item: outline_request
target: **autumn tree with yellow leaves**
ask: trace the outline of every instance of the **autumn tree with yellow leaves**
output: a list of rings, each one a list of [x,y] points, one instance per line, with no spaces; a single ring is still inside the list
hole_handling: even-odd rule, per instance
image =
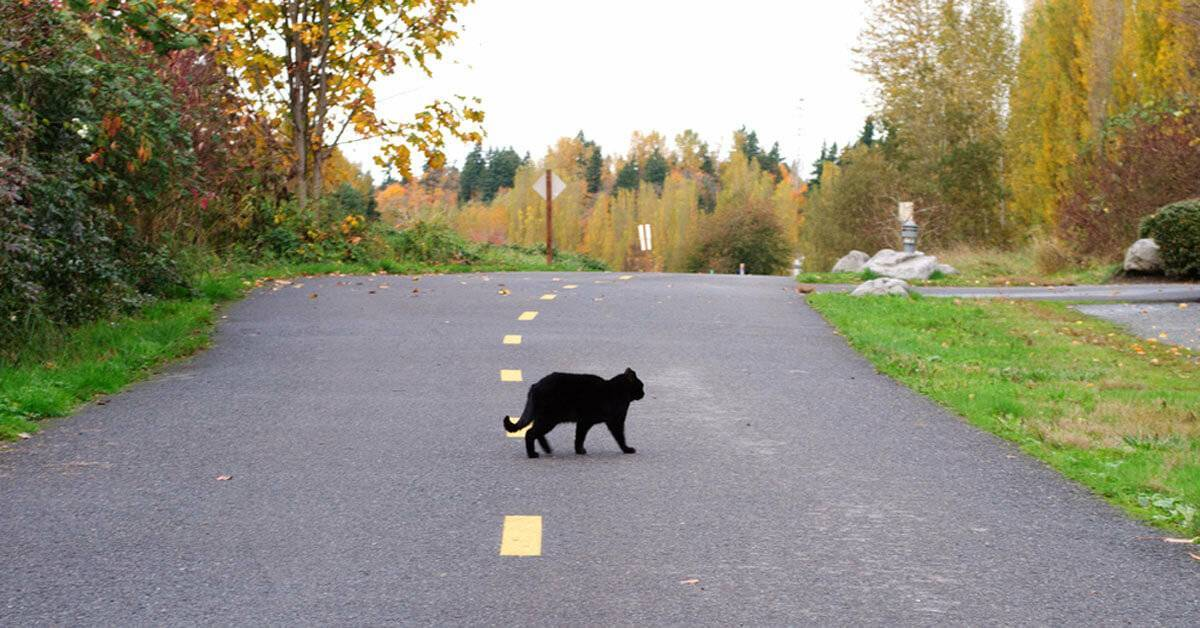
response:
[[[380,138],[383,144],[376,162],[411,178],[414,150],[436,169],[444,163],[442,145],[448,136],[467,142],[480,141],[483,115],[475,100],[435,100],[408,120],[390,120],[379,116],[374,83],[404,67],[428,76],[432,74],[431,65],[457,37],[457,12],[471,0],[288,0],[280,2],[233,0],[200,0],[193,5],[197,21],[210,35],[219,60],[232,69],[250,96],[249,105],[275,113],[279,127],[290,135],[292,187],[299,205],[322,190],[323,164],[338,146],[352,138]]]

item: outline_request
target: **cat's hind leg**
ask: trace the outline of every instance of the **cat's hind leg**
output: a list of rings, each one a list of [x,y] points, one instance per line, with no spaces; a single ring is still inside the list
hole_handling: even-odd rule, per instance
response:
[[[535,425],[525,432],[525,445],[528,458],[538,458],[539,456],[535,447],[535,442],[537,438],[534,431]]]
[[[624,428],[624,421],[608,421],[606,424],[623,453],[630,454],[636,453],[636,449],[627,446],[625,439]]]
[[[538,444],[539,443],[546,454],[552,454],[552,450],[544,434],[542,434],[537,437]]]
[[[575,453],[579,455],[585,455],[587,452],[584,446],[587,433],[593,424],[583,421],[579,421],[576,425],[576,430],[575,434],[574,447]]]

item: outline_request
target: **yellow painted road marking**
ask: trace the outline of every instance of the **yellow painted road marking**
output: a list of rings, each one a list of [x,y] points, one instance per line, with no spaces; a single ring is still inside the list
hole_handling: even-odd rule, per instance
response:
[[[503,339],[503,344],[508,345],[518,345],[522,343],[522,335],[513,335],[505,335]]]
[[[624,275],[619,277],[620,280],[627,280],[632,279],[632,275]]]
[[[563,285],[563,289],[576,289],[578,286],[574,284]]]
[[[538,311],[524,311],[518,318],[519,321],[529,321],[534,319],[538,315]]]
[[[513,438],[523,438],[525,434],[532,426],[531,424],[515,432],[508,432],[506,429],[506,436]],[[514,417],[510,416],[507,420],[510,424],[514,424],[519,421],[519,417]]]
[[[555,294],[545,294],[540,297],[541,300],[550,301],[548,300],[553,300],[557,297],[556,296]]]
[[[504,518],[500,551],[500,556],[541,556],[542,516],[519,516],[509,515]]]
[[[523,382],[522,371],[518,369],[502,369],[500,372],[500,377],[502,382]]]

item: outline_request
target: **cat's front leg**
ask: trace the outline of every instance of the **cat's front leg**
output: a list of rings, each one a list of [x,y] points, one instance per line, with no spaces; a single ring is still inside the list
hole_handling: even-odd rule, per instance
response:
[[[611,421],[606,424],[623,453],[630,454],[636,453],[636,449],[630,447],[626,444],[624,430],[624,421]]]

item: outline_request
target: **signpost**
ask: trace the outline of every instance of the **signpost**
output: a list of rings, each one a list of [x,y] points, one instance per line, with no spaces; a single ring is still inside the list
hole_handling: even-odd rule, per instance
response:
[[[640,249],[643,252],[652,250],[652,240],[651,225],[647,223],[637,225]]]
[[[547,264],[553,264],[552,207],[552,201],[565,189],[566,185],[558,176],[552,173],[551,169],[546,169],[545,174],[533,184],[533,189],[546,200],[546,244]]]

